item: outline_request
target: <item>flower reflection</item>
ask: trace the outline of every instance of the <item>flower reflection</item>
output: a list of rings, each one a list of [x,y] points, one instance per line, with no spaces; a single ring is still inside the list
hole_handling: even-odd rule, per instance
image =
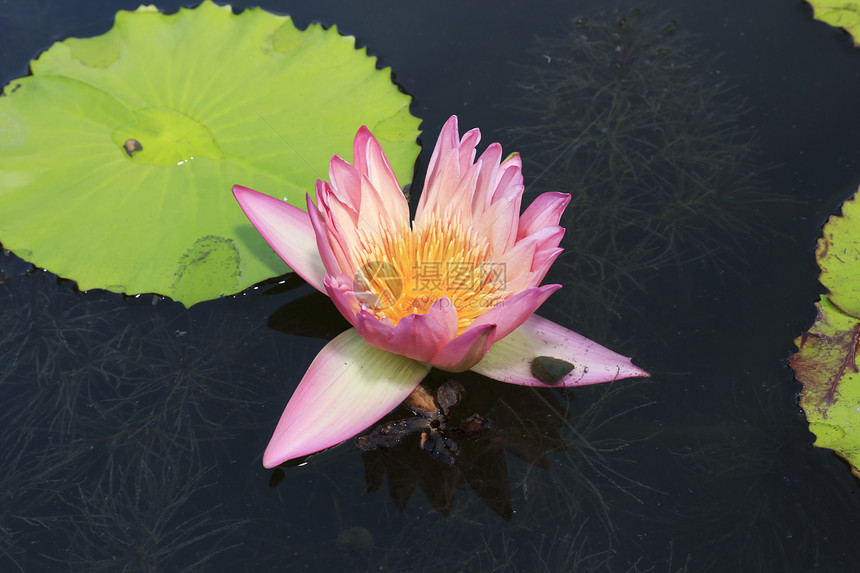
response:
[[[447,515],[451,510],[455,494],[469,486],[486,505],[505,519],[510,519],[513,515],[506,457],[507,452],[537,467],[549,468],[547,452],[566,450],[566,445],[558,430],[568,422],[568,414],[551,395],[543,395],[532,389],[501,385],[484,384],[479,375],[463,374],[452,378],[443,376],[441,383],[437,379],[435,392],[423,383],[388,420],[356,440],[363,453],[368,491],[377,491],[387,476],[390,495],[399,509],[403,511],[416,487],[420,488],[437,511]],[[398,413],[407,409],[418,416],[399,418]]]

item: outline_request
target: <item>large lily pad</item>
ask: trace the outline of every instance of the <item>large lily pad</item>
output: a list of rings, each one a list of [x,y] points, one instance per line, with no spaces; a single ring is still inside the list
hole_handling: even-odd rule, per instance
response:
[[[381,141],[399,179],[408,182],[419,149],[416,143],[419,121],[408,113],[410,98],[392,85],[390,71],[376,69],[376,59],[355,48],[355,39],[314,23],[302,32],[286,17],[251,8],[235,16],[230,8],[209,2],[168,16],[149,6],[117,14],[115,26],[103,36],[57,42],[31,64],[32,75],[9,82],[0,98],[0,240],[4,246],[37,265],[78,282],[80,289],[103,288],[128,293],[157,292],[189,304],[235,292],[287,269],[249,223],[231,195],[232,184],[242,184],[302,206],[316,179],[327,177],[327,163],[334,152],[350,160],[353,135],[361,125],[367,125]]]
[[[835,27],[842,28],[852,36],[855,45],[860,45],[860,1],[844,0],[806,0],[813,8],[814,14],[814,18]]]
[[[823,295],[817,303],[818,316],[812,327],[795,341],[799,351],[789,359],[798,379],[803,385],[800,402],[809,422],[810,429],[816,436],[815,446],[832,449],[851,464],[853,473],[860,478],[860,377],[860,206],[856,195],[842,205],[842,216],[832,216],[825,225],[815,254],[821,271],[820,281],[830,290],[830,295]]]

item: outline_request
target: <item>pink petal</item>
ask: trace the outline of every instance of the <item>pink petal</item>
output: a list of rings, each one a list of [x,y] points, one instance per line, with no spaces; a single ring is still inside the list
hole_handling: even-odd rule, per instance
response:
[[[475,162],[476,150],[475,149],[481,138],[481,134],[479,128],[473,128],[464,134],[458,145],[459,161],[459,171],[463,173]]]
[[[502,340],[530,318],[549,296],[562,286],[557,284],[550,284],[545,286],[527,288],[502,301],[482,314],[468,327],[467,331],[486,324],[493,324],[497,326],[494,341]]]
[[[446,333],[448,340],[450,340],[457,336],[459,326],[457,309],[447,296],[444,296],[435,302],[431,306],[427,314],[433,318],[436,322],[442,326]]]
[[[459,196],[455,194],[459,184],[466,175],[475,158],[475,147],[480,140],[480,130],[472,129],[459,139],[457,117],[452,115],[442,128],[428,166],[425,182],[415,217],[415,228],[421,228],[431,212],[444,213],[446,209],[454,208],[451,204],[455,202],[469,206],[475,185],[471,186],[470,194],[466,196]]]
[[[456,182],[452,192],[448,195],[446,200],[439,207],[444,208],[446,213],[458,213],[462,217],[470,217],[471,211],[471,207],[476,188],[476,184],[481,167],[480,164],[469,165],[465,170],[460,172],[460,179]]]
[[[350,207],[354,213],[356,220],[360,208],[361,202],[360,185],[361,177],[357,169],[337,155],[334,155],[329,164],[329,176],[332,187],[336,190],[338,196],[342,202]]]
[[[530,287],[536,287],[541,283],[551,266],[558,256],[563,252],[563,248],[557,248],[537,253],[533,264],[539,265],[533,270],[507,281],[506,290],[513,292],[518,292]]]
[[[427,314],[410,314],[399,321],[385,349],[426,363],[443,347],[456,336],[458,324],[456,310],[452,301],[447,297],[443,297],[433,303]]]
[[[357,240],[356,227],[350,207],[340,201],[329,183],[317,180],[316,191],[316,199],[318,208],[312,208],[309,201],[308,212],[311,216],[312,223],[316,222],[319,213],[321,235],[326,238],[325,244],[321,246],[318,238],[318,244],[323,262],[329,273],[350,272],[356,265],[354,256]],[[328,255],[330,251],[334,266],[328,266]],[[356,221],[359,216],[355,213]]]
[[[333,275],[340,274],[343,267],[350,268],[348,255],[337,241],[332,242],[329,237],[328,227],[319,209],[307,195],[307,211],[316,239],[317,249],[326,273]],[[317,180],[316,191],[318,195],[323,192],[328,184]]]
[[[516,230],[520,207],[520,198],[515,191],[506,196],[495,200],[479,219],[474,222],[478,235],[486,237],[490,245],[490,249],[487,256],[490,260],[499,261],[506,251],[510,249],[516,237]]]
[[[473,217],[478,216],[484,212],[490,204],[495,187],[496,179],[496,174],[498,170],[502,152],[502,148],[500,144],[494,142],[489,145],[479,159],[481,167],[472,201],[471,210]]]
[[[376,348],[385,349],[394,331],[394,325],[388,318],[380,319],[368,310],[363,309],[355,314],[355,324],[357,332],[370,344]]]
[[[361,187],[362,203],[360,211],[358,224],[361,229],[372,234],[378,233],[381,224],[387,220],[386,228],[390,230],[397,230],[408,224],[400,221],[400,226],[395,225],[395,221],[389,217],[388,206],[386,199],[367,177],[363,175],[361,181]]]
[[[566,232],[565,228],[555,225],[548,225],[534,232],[519,240],[515,243],[515,247],[521,243],[534,242],[536,246],[535,253],[539,253],[554,249],[559,245]],[[533,264],[532,268],[538,266]]]
[[[358,132],[355,138],[353,148],[353,163],[359,174],[365,176],[378,193],[387,211],[388,218],[394,223],[396,228],[409,224],[409,208],[407,200],[403,194],[392,168],[379,143],[367,128],[363,126]]]
[[[233,188],[233,193],[249,220],[274,250],[287,264],[290,268],[310,284],[319,290],[325,292],[323,281],[325,270],[319,251],[312,224],[308,213],[292,205],[267,195],[236,184]]]
[[[458,150],[453,148],[442,160],[441,164],[431,178],[428,172],[415,220],[415,228],[423,227],[425,220],[429,218],[432,213],[442,214],[452,203],[456,202],[455,192],[460,181],[462,174],[460,170]]]
[[[325,346],[312,363],[286,407],[263,456],[263,466],[272,468],[287,460],[316,452],[337,444],[357,434],[387,414],[408,396],[429,371],[430,366],[404,357],[376,349],[365,342],[353,328],[341,334]]]
[[[574,364],[574,369],[559,382],[557,386],[574,386],[598,383],[632,377],[649,377],[648,373],[632,364],[631,360],[612,351],[587,338],[539,316],[534,315],[504,339],[497,341],[483,359],[471,369],[479,374],[505,382],[530,386],[549,386],[531,373],[531,363],[536,357],[545,356],[561,359]]]
[[[508,188],[514,187],[518,188],[521,195],[523,188],[522,163],[519,153],[514,153],[501,163],[497,172],[495,186],[492,198],[493,203],[500,197],[506,194]]]
[[[341,274],[334,276],[326,274],[324,278],[325,293],[331,298],[336,307],[341,313],[351,324],[356,325],[356,313],[359,311],[360,305],[353,290],[353,283],[352,278],[345,274]]]
[[[571,195],[562,193],[548,192],[540,195],[525,209],[520,218],[517,239],[521,239],[545,227],[558,225],[562,214],[570,200]]]
[[[500,262],[504,263],[508,282],[512,283],[521,276],[542,267],[545,261],[551,256],[554,249],[559,243],[565,232],[562,227],[546,227],[535,233],[516,242],[514,246],[500,257]],[[508,285],[507,290],[515,292],[523,289],[515,289]]]
[[[398,321],[391,337],[384,348],[389,351],[425,362],[429,361],[451,338],[446,328],[439,324],[434,318],[427,314],[410,314]]]
[[[517,151],[509,155],[500,165],[498,173],[501,174],[510,168],[514,168],[519,174],[519,183],[522,183],[522,160],[521,156]]]
[[[457,334],[457,315],[453,304],[446,296],[434,303],[427,314],[410,314],[400,320],[394,327],[389,320],[376,318],[371,312],[363,309],[357,313],[356,327],[360,335],[373,346],[423,362],[427,362]]]
[[[443,347],[439,351],[430,361],[432,365],[440,369],[452,372],[461,372],[469,369],[482,360],[492,345],[495,337],[496,325],[488,324],[482,326],[471,328],[455,338]]]
[[[427,190],[429,186],[428,183],[438,177],[438,173],[441,169],[441,165],[450,152],[459,144],[458,119],[456,115],[452,115],[445,123],[439,135],[428,165],[425,182],[425,186],[420,199],[416,214],[416,220],[419,219],[424,210],[428,195]]]
[[[344,213],[349,216],[353,224],[357,224],[361,201],[360,189],[361,178],[357,170],[351,165],[335,154],[331,160],[329,166],[329,174],[332,191]]]

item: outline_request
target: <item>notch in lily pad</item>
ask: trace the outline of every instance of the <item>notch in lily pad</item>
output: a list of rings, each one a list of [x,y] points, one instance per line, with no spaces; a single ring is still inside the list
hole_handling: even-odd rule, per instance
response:
[[[118,13],[113,28],[101,36],[57,42],[31,63],[32,75],[9,82],[0,103],[0,243],[35,264],[76,282],[82,290],[101,288],[129,294],[155,292],[189,305],[239,291],[289,269],[254,230],[232,197],[231,187],[238,182],[302,207],[317,178],[324,178],[333,153],[351,161],[352,139],[359,127],[366,124],[382,142],[398,178],[408,182],[418,153],[418,120],[409,113],[410,98],[392,83],[390,70],[376,68],[376,59],[355,48],[355,39],[315,24],[299,31],[288,16],[277,16],[256,7],[237,14],[208,0],[197,7],[166,16],[150,5]]]

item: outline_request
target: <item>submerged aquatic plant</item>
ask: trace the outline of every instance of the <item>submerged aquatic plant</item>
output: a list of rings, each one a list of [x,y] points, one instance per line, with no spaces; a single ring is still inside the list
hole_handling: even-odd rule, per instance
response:
[[[256,408],[270,383],[247,366],[245,348],[260,346],[260,321],[229,310],[233,301],[220,301],[218,317],[203,308],[188,312],[175,305],[152,306],[147,299],[134,302],[106,292],[77,293],[71,285],[0,250],[0,401],[5,405],[0,415],[0,489],[4,501],[0,510],[0,571],[24,571],[66,569],[101,571],[201,570],[201,564],[232,549],[225,539],[248,523],[212,500],[223,477],[210,470],[239,431],[258,431]],[[243,357],[241,372],[235,371],[237,357]],[[199,438],[217,434],[217,442]]]
[[[741,249],[751,233],[762,230],[764,221],[755,215],[755,207],[776,202],[778,196],[762,191],[754,134],[744,116],[746,107],[713,63],[692,49],[690,39],[666,16],[646,17],[635,10],[628,14],[616,11],[578,20],[566,36],[540,39],[533,50],[533,64],[518,74],[521,96],[510,105],[524,116],[510,132],[529,153],[534,190],[551,189],[570,193],[576,209],[567,210],[561,224],[579,231],[566,235],[562,245],[574,259],[559,262],[576,267],[571,279],[582,302],[572,308],[578,319],[596,328],[606,323],[605,310],[618,314],[621,309],[635,310],[627,298],[662,269],[682,268],[694,260],[741,261]]]
[[[354,141],[353,165],[334,155],[329,168],[330,182],[316,181],[317,206],[307,197],[307,211],[239,185],[233,192],[252,223],[286,263],[315,288],[328,294],[345,318],[354,326],[331,341],[314,360],[288,404],[262,459],[266,468],[335,445],[377,421],[405,399],[433,366],[452,372],[473,371],[509,383],[536,386],[573,386],[648,375],[630,360],[533,313],[560,285],[539,285],[561,249],[557,248],[565,229],[557,225],[570,196],[560,193],[543,193],[520,215],[523,187],[520,156],[515,154],[502,161],[502,147],[495,142],[475,161],[480,132],[475,128],[460,138],[455,115],[444,125],[429,163],[425,185],[414,221],[410,224],[408,203],[380,145],[365,126],[359,130]],[[559,369],[549,375],[543,366],[547,360]]]

